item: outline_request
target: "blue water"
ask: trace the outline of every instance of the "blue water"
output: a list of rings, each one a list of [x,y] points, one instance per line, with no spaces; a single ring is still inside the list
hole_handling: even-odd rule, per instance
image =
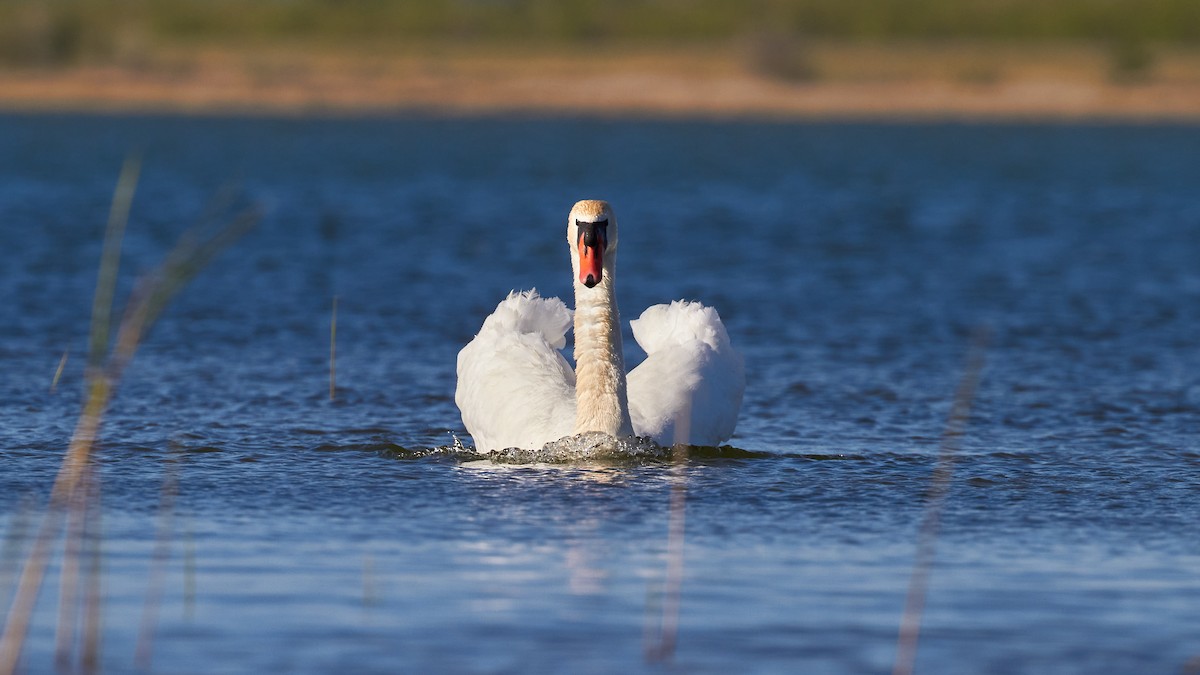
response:
[[[200,275],[167,311],[129,368],[105,420],[102,437],[102,670],[129,672],[149,590],[164,481],[179,481],[150,665],[151,672],[681,672],[854,673],[890,671],[932,471],[975,327],[991,327],[985,364],[942,513],[917,659],[918,672],[991,673],[1177,672],[1200,652],[1200,131],[1192,126],[870,125],[525,119],[247,119],[0,115],[0,602],[7,608],[17,569],[80,410],[90,308],[109,201],[123,158],[139,152],[144,166],[126,237],[120,291],[153,266],[224,185],[268,210],[262,223]],[[536,287],[548,296],[571,292],[563,229],[571,203],[586,196],[609,199],[621,222],[619,301],[627,321],[648,305],[683,297],[715,305],[746,362],[747,393],[733,449],[698,453],[684,467],[686,503],[678,643],[666,662],[646,660],[644,632],[663,614],[671,491],[680,474],[667,462],[553,466],[481,463],[449,448],[462,429],[453,400],[455,355],[509,289]],[[24,648],[25,672],[52,670],[58,591],[56,557]],[[333,296],[338,299],[337,399],[328,401],[329,322]],[[56,393],[49,386],[64,350],[70,353]]]

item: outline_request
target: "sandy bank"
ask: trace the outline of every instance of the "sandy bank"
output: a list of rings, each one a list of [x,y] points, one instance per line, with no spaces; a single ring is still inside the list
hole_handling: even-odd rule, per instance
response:
[[[814,77],[790,81],[748,68],[734,53],[690,50],[603,53],[598,55],[450,53],[394,53],[381,56],[308,54],[294,50],[256,51],[207,50],[161,55],[151,63],[47,69],[0,70],[0,109],[31,111],[116,111],[277,114],[431,112],[454,114],[497,113],[627,115],[686,117],[765,117],[789,119],[1025,119],[1200,120],[1200,56],[1184,54],[1161,59],[1154,76],[1122,82],[1107,75],[1101,55],[1082,50],[1008,50],[824,48],[810,57],[819,69]]]

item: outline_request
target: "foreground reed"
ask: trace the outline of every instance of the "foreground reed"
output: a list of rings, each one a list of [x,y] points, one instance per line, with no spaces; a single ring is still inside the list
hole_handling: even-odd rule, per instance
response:
[[[647,662],[668,662],[674,654],[677,641],[684,569],[685,520],[687,496],[687,467],[689,446],[677,443],[673,448],[672,482],[669,499],[667,553],[667,565],[663,582],[661,603],[663,608],[656,627],[652,617],[648,617],[644,634],[644,657]]]
[[[647,662],[668,662],[674,654],[677,640],[684,568],[685,520],[686,513],[690,431],[691,411],[689,407],[676,422],[674,441],[672,448],[672,477],[668,511],[667,562],[662,591],[662,611],[656,627],[649,615],[645,626],[643,654]]]
[[[135,285],[113,339],[112,312],[122,241],[141,170],[140,158],[132,157],[125,161],[113,196],[93,302],[84,403],[65,456],[54,481],[48,503],[23,566],[0,640],[0,675],[15,673],[47,566],[67,521],[61,584],[56,660],[59,670],[70,669],[81,600],[84,607],[79,669],[93,673],[98,667],[99,637],[99,476],[95,470],[93,455],[103,416],[121,378],[144,338],[172,299],[210,261],[257,222],[260,214],[255,206],[225,218],[232,202],[228,198],[216,201],[199,222],[185,233],[159,266]],[[80,575],[87,573],[87,586],[80,594]]]
[[[336,394],[336,355],[337,321],[338,297],[334,296],[332,303],[330,330],[329,383],[329,400],[334,401]]]
[[[953,475],[957,452],[967,425],[983,365],[990,332],[985,326],[975,331],[966,363],[940,443],[938,459],[926,495],[924,516],[918,531],[917,551],[905,606],[900,625],[893,675],[911,675],[914,669],[921,621],[944,503]]]

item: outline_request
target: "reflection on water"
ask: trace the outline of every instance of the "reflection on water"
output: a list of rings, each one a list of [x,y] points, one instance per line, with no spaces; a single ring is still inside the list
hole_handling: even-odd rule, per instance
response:
[[[972,327],[988,323],[994,335],[942,517],[916,669],[938,672],[1173,672],[1200,652],[1193,609],[1200,604],[1200,478],[1200,350],[1200,203],[1195,194],[1200,137],[1192,127],[758,124],[534,120],[302,120],[4,116],[0,118],[0,354],[0,603],[10,600],[16,570],[79,410],[88,314],[104,220],[117,169],[131,147],[144,148],[144,171],[126,239],[124,270],[145,271],[230,176],[271,209],[265,222],[199,278],[167,313],[128,372],[103,427],[104,670],[132,668],[167,463],[178,456],[175,532],[166,561],[151,670],[263,672],[601,672],[662,670],[643,659],[644,632],[666,598],[672,487],[681,484],[669,451],[638,444],[609,448],[576,438],[557,448],[479,456],[466,444],[453,400],[454,357],[509,289],[534,287],[560,297],[571,290],[561,221],[576,198],[606,197],[622,215],[620,302],[631,318],[647,305],[687,297],[715,305],[746,361],[747,393],[733,447],[689,452],[675,667],[690,672],[880,672],[890,668],[923,502]],[[52,664],[57,590],[49,584],[38,607],[24,660],[31,673]],[[328,401],[329,308],[338,296],[338,397]],[[57,392],[49,386],[68,349]],[[630,365],[642,357],[628,339]]]

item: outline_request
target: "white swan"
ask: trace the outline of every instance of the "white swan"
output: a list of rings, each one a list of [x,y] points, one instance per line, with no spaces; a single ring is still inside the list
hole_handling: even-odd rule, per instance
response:
[[[458,353],[455,400],[478,451],[512,448],[535,449],[566,436],[595,431],[615,436],[646,435],[660,444],[716,445],[732,437],[744,392],[743,358],[733,350],[717,311],[698,303],[677,301],[648,308],[640,318],[631,322],[634,338],[649,356],[626,376],[622,350],[621,326],[614,293],[617,223],[610,206],[605,201],[587,200],[576,203],[568,218],[567,233],[575,279],[575,371],[562,355],[572,314],[558,298],[542,298],[534,291],[511,293],[485,321],[478,335]]]

